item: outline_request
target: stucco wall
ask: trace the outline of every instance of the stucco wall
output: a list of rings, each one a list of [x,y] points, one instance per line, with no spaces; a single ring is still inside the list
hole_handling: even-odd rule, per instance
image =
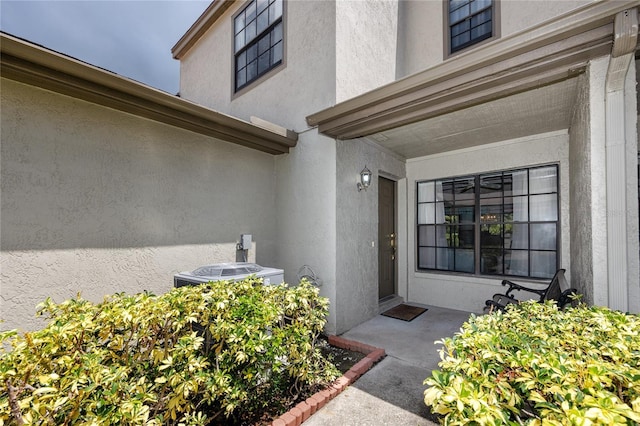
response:
[[[337,0],[336,5],[336,103],[340,102],[396,80],[396,55],[398,28],[398,0],[371,0],[365,1]]]
[[[285,281],[292,283],[297,282],[297,272],[304,265],[309,265],[321,281],[320,294],[331,299],[330,313],[326,327],[328,333],[335,333],[336,261],[335,251],[336,233],[336,149],[334,140],[317,134],[316,129],[301,135],[296,148],[289,154],[277,157],[276,161],[277,177],[277,224],[278,255],[279,263],[285,268]]]
[[[625,85],[625,110],[627,114],[625,118],[626,132],[626,190],[627,196],[626,200],[627,206],[627,247],[628,281],[629,285],[628,292],[628,310],[636,313],[640,312],[640,242],[638,238],[639,234],[638,187],[638,173],[637,164],[638,143],[637,122],[638,118],[637,97],[637,85],[638,81],[636,70],[639,61],[632,61]]]
[[[87,299],[98,301],[107,293],[148,291],[161,293],[171,289],[173,273],[210,263],[236,260],[235,245],[241,233],[252,233],[255,244],[250,256],[262,264],[276,266],[275,162],[273,156],[11,81],[2,78],[1,153],[1,271],[0,310],[6,322],[0,327],[30,329],[40,325],[33,317],[36,305],[49,295],[59,302],[80,292]]]
[[[415,207],[416,203],[416,181],[530,166],[540,164],[559,163],[560,203],[560,266],[571,272],[571,264],[569,232],[570,215],[569,206],[569,136],[567,131],[558,131],[551,133],[516,139],[474,148],[408,160],[407,164],[408,248],[408,301],[474,312],[481,312],[485,302],[492,294],[505,290],[500,284],[501,279],[450,274],[417,272],[415,263],[416,231]],[[571,280],[570,274],[566,277]]]
[[[570,174],[570,210],[571,214],[570,227],[572,268],[571,273],[573,280],[572,284],[583,296],[583,300],[587,303],[593,303],[593,229],[594,225],[591,212],[592,204],[591,180],[590,117],[589,77],[583,74],[579,79],[577,95],[571,123],[570,137],[569,160],[571,165]]]
[[[400,0],[398,32],[398,70],[397,79],[441,63],[446,56],[444,38],[447,34],[446,27],[448,21],[445,12],[446,5],[444,1]],[[497,0],[498,19],[499,27],[496,32],[500,38],[508,36],[570,11],[582,5],[589,4],[590,0],[566,0],[560,1],[550,0],[523,1],[519,0]],[[460,52],[472,50],[473,46]]]
[[[297,131],[302,131],[307,128],[305,117],[335,103],[336,96],[335,81],[336,59],[335,48],[336,6],[334,1],[285,1],[284,23],[285,45],[284,64],[271,71],[268,76],[235,96],[233,92],[233,49],[231,37],[233,26],[232,16],[246,3],[238,1],[238,6],[231,7],[181,60],[180,87],[181,96],[212,108],[247,120],[253,115]]]
[[[405,177],[405,161],[366,140],[356,140],[342,141],[338,140],[337,145],[337,202],[336,281],[336,304],[337,316],[336,320],[337,332],[341,333],[378,314],[378,177],[382,176],[397,181]],[[358,191],[356,184],[360,178],[360,171],[366,166],[373,172],[372,183],[367,191]],[[402,229],[398,229],[398,241],[407,238]],[[398,205],[398,215],[405,215],[404,209]],[[406,258],[400,257],[397,265],[404,265]]]
[[[587,76],[589,80],[589,132],[590,138],[588,146],[590,159],[590,173],[588,177],[591,181],[590,194],[592,203],[591,210],[591,235],[593,255],[593,296],[592,303],[601,306],[608,306],[608,293],[607,230],[606,223],[603,219],[607,217],[606,193],[606,151],[605,147],[606,139],[605,112],[605,81],[609,58],[604,56],[590,62],[587,72]]]

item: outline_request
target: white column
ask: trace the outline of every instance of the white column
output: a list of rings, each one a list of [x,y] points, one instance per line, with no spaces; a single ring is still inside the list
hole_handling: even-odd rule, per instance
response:
[[[606,87],[606,157],[607,229],[608,283],[609,308],[628,311],[628,281],[626,183],[626,138],[624,85],[629,66],[634,54],[637,42],[638,24],[637,9],[630,9],[616,14],[614,29],[614,44],[607,74]]]

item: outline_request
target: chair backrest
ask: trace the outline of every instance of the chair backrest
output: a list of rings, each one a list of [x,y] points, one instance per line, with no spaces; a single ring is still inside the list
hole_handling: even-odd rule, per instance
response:
[[[569,287],[568,283],[564,274],[566,269],[558,269],[551,281],[544,294],[540,299],[541,302],[547,300],[559,300],[560,296],[561,296],[563,291],[567,290]]]

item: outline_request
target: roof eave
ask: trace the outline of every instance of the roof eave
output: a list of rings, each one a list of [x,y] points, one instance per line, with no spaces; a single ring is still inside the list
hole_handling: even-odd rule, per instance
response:
[[[211,27],[233,4],[237,0],[214,0],[193,24],[174,46],[171,50],[174,59],[181,59]]]
[[[4,33],[0,33],[0,72],[3,77],[150,119],[228,142],[241,145],[272,154],[286,153],[297,143],[297,134],[290,131],[285,134],[275,132],[239,119],[202,106],[181,98],[72,58],[29,43]]]

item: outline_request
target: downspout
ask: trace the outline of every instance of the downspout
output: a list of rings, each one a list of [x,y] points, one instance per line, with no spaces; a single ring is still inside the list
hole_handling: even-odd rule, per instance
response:
[[[606,152],[607,240],[608,272],[608,304],[610,308],[625,312],[629,309],[628,298],[627,226],[627,206],[626,200],[627,176],[625,150],[626,152],[625,102],[624,89],[626,77],[635,52],[638,38],[638,19],[637,8],[633,8],[618,13],[615,18],[614,27],[614,40],[606,77],[606,111],[605,115],[606,137],[605,148]]]

